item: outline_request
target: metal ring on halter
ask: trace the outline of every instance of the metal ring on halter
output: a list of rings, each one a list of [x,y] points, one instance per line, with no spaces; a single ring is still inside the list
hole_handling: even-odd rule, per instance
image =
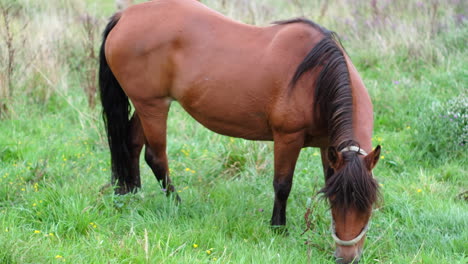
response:
[[[360,233],[356,238],[347,241],[339,239],[336,234],[335,223],[333,219],[332,220],[332,224],[331,228],[332,236],[336,244],[337,244],[341,246],[353,246],[357,244],[364,236],[368,230],[369,226],[369,222],[366,224]]]
[[[366,156],[368,155],[366,151],[365,151],[359,147],[355,146],[349,146],[344,148],[339,152],[343,152],[352,151],[357,152],[359,154]]]

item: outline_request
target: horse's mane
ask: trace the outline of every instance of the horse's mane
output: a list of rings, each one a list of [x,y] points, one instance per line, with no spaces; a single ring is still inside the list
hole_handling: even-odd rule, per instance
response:
[[[372,174],[368,171],[359,157],[357,152],[352,151],[342,152],[342,158],[346,165],[340,170],[336,171],[331,168],[328,169],[326,177],[325,187],[318,191],[329,198],[332,208],[344,210],[353,207],[360,211],[365,212],[376,202],[379,196],[378,185]]]
[[[281,21],[274,23],[282,25],[294,23],[304,23],[309,25],[324,35],[323,39],[313,47],[296,69],[289,86],[294,87],[302,76],[306,73],[317,67],[321,68],[317,79],[315,82],[315,98],[314,107],[316,108],[314,112],[319,114],[320,120],[324,121],[328,120],[328,128],[330,143],[331,146],[335,146],[339,150],[345,147],[344,143],[353,139],[352,120],[353,109],[352,104],[352,92],[350,86],[350,81],[349,74],[344,54],[336,34],[305,18],[296,18],[296,19]]]
[[[290,82],[290,87],[293,88],[304,74],[316,68],[320,70],[318,77],[315,82],[315,99],[314,106],[320,120],[327,123],[330,145],[335,147],[338,151],[348,146],[359,144],[353,140],[353,99],[348,68],[345,57],[344,49],[341,45],[337,34],[309,20],[302,18],[290,20],[275,22],[277,24],[306,23],[323,34],[323,39],[312,48],[297,68]],[[354,207],[360,210],[367,210],[376,201],[378,194],[378,186],[376,182],[367,170],[356,152],[346,152],[342,155],[346,165],[339,171],[327,171],[326,185],[320,192],[324,193],[330,199],[332,207],[345,209],[350,207]]]

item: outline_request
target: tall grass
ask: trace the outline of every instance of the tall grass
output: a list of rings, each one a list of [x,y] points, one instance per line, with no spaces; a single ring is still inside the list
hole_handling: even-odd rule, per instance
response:
[[[113,0],[100,1],[58,0],[43,1],[21,0],[0,0],[1,7],[13,7],[10,24],[15,52],[11,87],[7,88],[8,66],[8,45],[0,37],[0,100],[8,105],[9,114],[0,119],[0,263],[283,263],[333,263],[333,245],[329,233],[330,216],[326,202],[313,199],[312,230],[301,235],[306,226],[303,218],[309,200],[323,184],[319,153],[316,149],[303,149],[297,165],[294,185],[288,206],[288,236],[275,234],[268,227],[273,198],[271,183],[273,166],[272,142],[253,142],[220,136],[208,131],[195,122],[175,103],[171,109],[168,126],[168,153],[172,176],[183,200],[179,206],[165,196],[148,168],[142,163],[143,188],[138,194],[115,197],[110,189],[100,188],[109,182],[109,157],[98,108],[91,110],[88,96],[93,96],[91,72],[98,63],[90,53],[97,50],[102,29],[115,8]],[[372,97],[376,117],[374,143],[383,145],[383,154],[374,174],[382,185],[383,201],[375,210],[362,263],[466,263],[468,234],[466,129],[467,38],[467,7],[465,1],[342,0],[338,1],[300,0],[217,1],[203,0],[207,5],[235,19],[265,27],[272,21],[305,16],[338,33],[347,51],[361,74]],[[0,19],[0,35],[6,34],[5,20]],[[86,30],[87,20],[92,19],[93,31]]]

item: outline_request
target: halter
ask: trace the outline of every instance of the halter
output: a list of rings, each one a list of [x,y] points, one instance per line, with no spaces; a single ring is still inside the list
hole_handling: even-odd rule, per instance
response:
[[[369,226],[369,223],[366,224],[360,233],[357,237],[351,240],[347,240],[347,241],[339,239],[337,235],[336,234],[335,223],[332,216],[332,223],[331,228],[332,236],[336,244],[340,245],[341,246],[353,246],[357,244],[364,236],[368,230]]]
[[[334,221],[332,216],[332,221],[331,230],[332,236],[336,244],[342,246],[353,246],[357,244],[364,236],[368,230],[369,226],[369,223],[367,223],[359,234],[354,239],[345,241],[346,240],[341,240],[336,234],[335,222]],[[352,151],[362,155],[367,156],[368,155],[366,151],[365,151],[359,147],[355,146],[349,146],[344,148],[339,152],[347,152]]]
[[[345,152],[352,151],[362,155],[366,156],[368,155],[366,151],[365,151],[359,147],[355,146],[349,146],[344,148],[339,152]]]

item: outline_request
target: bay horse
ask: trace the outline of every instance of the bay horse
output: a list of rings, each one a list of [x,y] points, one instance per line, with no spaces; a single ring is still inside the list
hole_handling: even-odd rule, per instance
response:
[[[273,185],[275,195],[271,226],[282,226],[286,225],[286,205],[292,184],[295,165],[301,149],[305,147],[320,147],[326,186],[320,191],[329,199],[332,216],[332,236],[336,244],[335,255],[338,263],[357,263],[360,257],[373,205],[378,197],[378,186],[371,172],[380,157],[380,145],[372,151],[373,110],[370,98],[362,80],[334,33],[304,18],[281,21],[265,27],[253,26],[234,21],[194,0],[156,0],[133,6],[113,16],[104,31],[101,49],[99,74],[101,99],[111,155],[112,181],[116,186],[115,192],[120,195],[135,191],[140,187],[139,158],[142,148],[146,144],[145,159],[164,188],[170,193],[175,191],[169,173],[166,151],[166,122],[171,101],[176,101],[198,122],[216,133],[251,140],[274,140],[274,174]],[[131,117],[130,101],[136,109]]]

